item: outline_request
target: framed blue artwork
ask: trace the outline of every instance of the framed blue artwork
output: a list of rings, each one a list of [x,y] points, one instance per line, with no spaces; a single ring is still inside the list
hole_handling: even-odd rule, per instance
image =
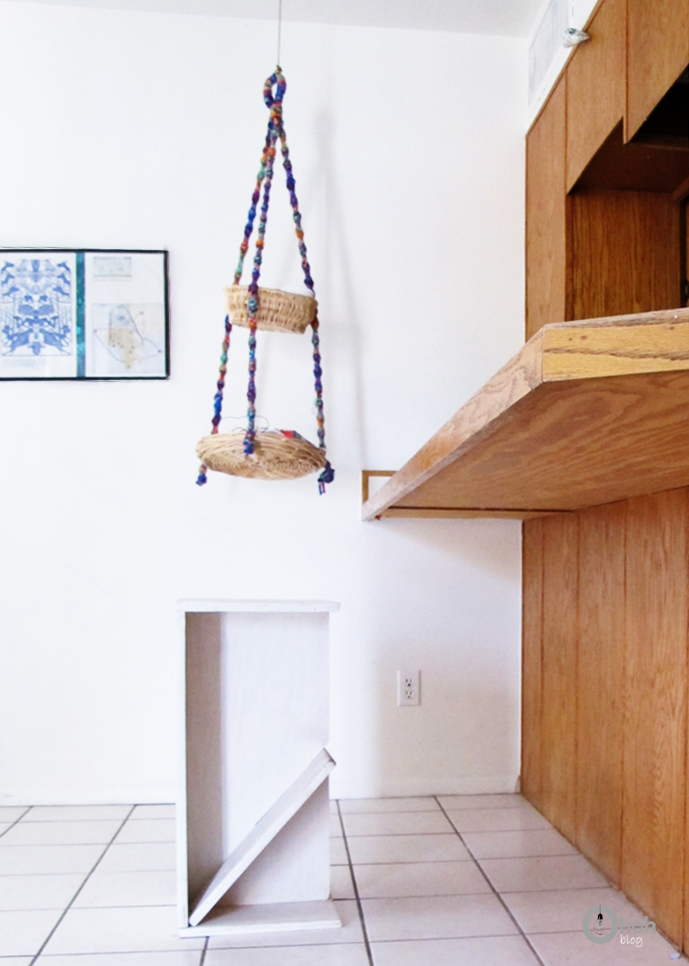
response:
[[[0,249],[0,380],[57,379],[167,379],[169,374],[168,252],[162,251],[35,249]]]

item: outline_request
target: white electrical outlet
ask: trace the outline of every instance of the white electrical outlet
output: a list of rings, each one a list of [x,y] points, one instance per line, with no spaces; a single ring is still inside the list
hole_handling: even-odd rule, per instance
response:
[[[398,706],[418,706],[420,703],[420,682],[421,672],[418,670],[398,670],[397,675],[397,702]]]

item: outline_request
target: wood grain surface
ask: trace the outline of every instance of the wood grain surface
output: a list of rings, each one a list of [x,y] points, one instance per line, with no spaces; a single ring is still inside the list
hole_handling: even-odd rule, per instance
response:
[[[525,524],[523,552],[523,750],[522,781],[524,794],[664,931],[677,943],[687,942],[689,806],[687,799],[688,740],[687,730],[689,591],[689,490],[685,488]]]
[[[524,522],[522,533],[522,584],[523,590],[522,611],[522,757],[520,789],[523,795],[537,808],[542,809],[542,740],[543,732],[542,709],[543,590],[543,523],[539,520]]]
[[[408,518],[445,519],[483,519],[488,518],[501,519],[529,520],[552,515],[553,511],[539,511],[514,509],[510,510],[489,510],[478,508],[467,508],[461,509],[437,507],[430,508],[426,507],[404,506],[406,507],[392,507],[382,512],[379,518]]]
[[[620,682],[625,663],[626,634],[625,581],[626,520],[627,504],[623,503],[579,512],[579,642],[577,676],[578,713],[577,718],[577,760],[576,765],[577,811],[577,846],[619,887],[621,857],[624,709],[624,688]]]
[[[519,353],[470,400],[363,507],[363,519],[373,519],[392,507],[514,511],[570,511],[689,484],[689,309],[560,325],[542,328]]]
[[[673,311],[648,313],[640,321],[638,316],[617,316],[614,320],[604,319],[596,323],[569,323],[544,329],[542,337],[542,373],[545,381],[563,381],[585,377],[604,377],[649,372],[681,371],[689,365],[689,320]]]
[[[627,30],[628,46],[627,69],[627,110],[626,139],[633,137],[653,109],[677,79],[689,63],[689,6],[685,0],[627,0]]]
[[[574,192],[571,199],[572,223],[572,319],[586,319],[674,308],[680,305],[679,217],[677,207],[668,194],[653,192],[591,190]]]
[[[567,234],[569,230],[568,214],[569,204],[565,187],[566,77],[562,77],[554,89],[540,116],[528,135],[526,145],[527,164],[526,187],[526,339],[530,338],[542,325],[567,318],[566,296],[567,288]]]
[[[576,841],[577,790],[576,783],[577,700],[578,602],[578,514],[541,520],[543,535],[543,610],[542,673],[541,798],[541,811],[572,843]]]
[[[677,943],[683,939],[683,909],[685,821],[687,701],[687,552],[688,496],[686,490],[631,500],[628,507],[626,551],[626,585],[627,641],[623,669],[617,683],[624,688],[625,708],[623,825],[621,888]]]
[[[626,94],[626,0],[606,0],[598,8],[587,29],[591,40],[576,49],[567,66],[567,113],[566,190],[570,191],[588,163],[624,115]]]

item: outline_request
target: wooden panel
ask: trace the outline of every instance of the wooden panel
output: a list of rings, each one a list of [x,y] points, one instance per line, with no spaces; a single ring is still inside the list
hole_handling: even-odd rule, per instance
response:
[[[510,510],[462,509],[435,507],[431,508],[423,507],[408,506],[403,507],[392,507],[382,512],[377,518],[400,518],[468,519],[487,518],[502,519],[529,520],[551,515],[555,511]]]
[[[576,50],[567,67],[567,191],[571,188],[588,163],[624,115],[625,106],[626,44],[626,0],[604,0],[587,29],[591,39]]]
[[[628,35],[627,88],[627,113],[626,140],[633,136],[656,105],[677,79],[689,63],[689,3],[685,0],[627,0]]]
[[[564,75],[553,91],[540,116],[527,136],[526,217],[526,335],[528,340],[543,324],[561,321],[569,317],[566,310],[567,214],[568,201],[565,190],[566,80]]]
[[[687,640],[687,549],[688,497],[685,489],[629,501],[626,558],[627,579],[626,600],[628,638],[623,680],[618,667],[617,683],[625,693],[624,789],[621,888],[676,942],[682,942],[683,926],[684,844],[685,825]]]
[[[573,300],[572,313],[575,319],[580,319],[673,308],[680,305],[679,220],[677,208],[668,194],[645,192],[593,190],[575,193],[572,197],[573,260],[572,267]]]
[[[620,673],[625,664],[626,621],[625,600],[625,544],[626,502],[581,512],[579,516],[579,622],[580,638],[577,675],[577,845],[619,887],[622,813],[623,690],[620,686]]]
[[[522,738],[521,793],[540,810],[542,785],[541,772],[542,716],[542,643],[543,621],[543,525],[540,519],[524,523],[522,535],[522,578],[523,598],[522,621]]]
[[[685,953],[689,952],[689,732],[686,739],[685,780],[684,854],[684,894],[683,949]],[[685,709],[689,695],[689,659],[685,684]],[[687,726],[689,730],[689,711],[685,710]],[[689,632],[687,638],[687,649],[689,653]],[[689,500],[689,491],[685,491]],[[689,587],[687,593],[689,600]]]
[[[681,223],[680,232],[680,256],[682,268],[680,285],[682,304],[685,306],[689,304],[689,198],[685,197],[680,206]],[[689,182],[686,187],[689,189]]]
[[[373,519],[395,506],[412,510],[426,508],[511,511],[574,510],[644,494],[689,485],[689,406],[689,312],[686,308],[636,317],[545,327],[451,419],[364,505],[363,519]]]
[[[689,352],[689,327],[684,320],[684,313],[663,311],[639,316],[619,316],[612,320],[601,319],[592,324],[572,323],[544,328],[542,335],[542,357],[541,368],[543,381],[565,381],[571,379],[630,375],[647,371],[650,365],[655,372],[676,371],[684,368]],[[639,324],[639,318],[658,320],[653,324]]]
[[[683,371],[543,384],[513,407],[495,431],[470,443],[466,453],[395,503],[399,506],[482,507],[486,509],[577,510],[647,493],[689,485],[689,372]],[[376,515],[370,500],[363,512]],[[377,499],[386,500],[384,490]]]
[[[542,778],[541,811],[573,843],[576,837],[576,710],[577,700],[576,679],[578,632],[578,514],[543,520],[543,621],[542,676],[543,680],[542,703]]]

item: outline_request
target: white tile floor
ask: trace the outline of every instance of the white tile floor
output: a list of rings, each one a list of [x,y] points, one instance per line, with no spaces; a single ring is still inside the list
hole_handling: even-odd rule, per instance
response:
[[[591,944],[580,928],[584,912],[596,904],[607,905],[629,923],[643,917],[519,795],[481,795],[332,802],[332,894],[343,922],[342,930],[244,938],[182,939],[177,935],[175,901],[174,807],[167,805],[0,808],[0,966],[43,966],[537,966],[612,966],[629,963],[641,966],[676,962],[674,950],[659,934],[643,934],[643,945]]]

